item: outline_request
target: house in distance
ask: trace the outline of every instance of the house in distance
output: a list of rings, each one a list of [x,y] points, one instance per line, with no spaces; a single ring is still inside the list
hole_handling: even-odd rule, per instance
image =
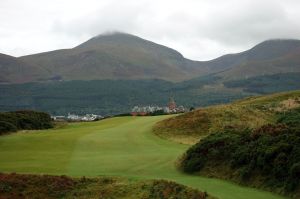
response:
[[[177,106],[175,101],[174,98],[171,97],[167,106],[163,107],[157,106],[135,106],[132,108],[131,115],[134,116],[139,116],[154,115],[173,114],[179,113],[183,113],[187,111],[187,110],[183,105]]]

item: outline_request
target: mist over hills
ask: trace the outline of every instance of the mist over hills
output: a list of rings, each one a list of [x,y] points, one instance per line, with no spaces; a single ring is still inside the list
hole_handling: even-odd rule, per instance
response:
[[[97,36],[71,49],[64,49],[25,56],[17,58],[4,55],[0,56],[0,79],[2,83],[14,83],[39,82],[57,80],[87,80],[128,79],[132,80],[149,79],[160,79],[175,82],[182,81],[211,74],[229,80],[247,78],[262,75],[268,75],[280,73],[296,72],[300,72],[300,40],[269,40],[261,43],[246,51],[235,54],[230,54],[208,61],[193,61],[185,58],[177,51],[172,49],[143,39],[136,36],[124,33],[111,33]]]

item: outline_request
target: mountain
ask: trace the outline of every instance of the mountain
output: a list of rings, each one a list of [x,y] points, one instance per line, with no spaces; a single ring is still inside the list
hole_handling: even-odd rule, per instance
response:
[[[241,79],[258,76],[265,75],[270,75],[279,73],[300,72],[300,40],[283,40],[278,39],[276,40],[270,40],[263,42],[244,52],[236,54],[223,56],[224,57],[218,58],[223,65],[223,67],[227,69],[217,74],[217,76],[221,77],[224,79]],[[227,63],[223,62],[227,59]]]
[[[94,113],[109,115],[127,112],[135,105],[148,105],[152,104],[163,106],[167,103],[169,97],[173,96],[179,104],[189,107],[205,106],[228,102],[245,96],[278,92],[300,89],[300,40],[269,40],[261,43],[246,51],[240,53],[225,55],[210,61],[194,61],[184,58],[179,52],[164,46],[124,33],[113,33],[95,37],[82,44],[71,49],[64,49],[16,58],[11,56],[0,54],[0,111],[10,111],[22,109],[42,110],[57,115],[66,114],[70,112],[79,114]]]
[[[186,59],[179,52],[164,46],[143,39],[136,36],[123,33],[113,33],[95,37],[71,49],[64,49],[16,58],[11,56],[0,54],[0,111],[27,109],[42,110],[54,114],[64,114],[71,112],[80,114],[89,113],[96,113],[106,115],[128,112],[133,106],[154,104],[162,106],[166,104],[169,97],[173,96],[179,104],[189,107],[196,107],[228,102],[245,96],[285,91],[300,89],[300,40],[270,40],[263,42],[244,52],[225,55],[210,61],[194,61]]]
[[[172,81],[179,81],[188,79],[196,76],[202,73],[201,69],[196,62],[186,59],[178,52],[167,47],[139,38],[139,37],[123,33],[112,33],[114,34],[101,35],[97,36],[74,48],[60,50],[21,57],[20,60],[50,71],[53,77],[59,77],[64,80],[78,80],[111,79],[160,79]]]
[[[71,49],[63,49],[20,57],[18,58],[1,55],[0,60],[1,65],[0,72],[2,75],[0,77],[1,82],[10,83],[19,83],[36,81],[71,80],[102,80],[106,79],[121,80],[160,79],[175,82],[183,81],[202,76],[211,75],[218,77],[225,81],[248,78],[263,75],[270,75],[279,73],[296,72],[300,72],[300,40],[269,40],[261,43],[246,51],[235,54],[230,54],[208,61],[193,61],[185,58],[177,51],[130,34],[122,33],[112,33],[99,35]]]
[[[45,77],[50,74],[49,73],[46,69],[32,65],[21,60],[15,57],[3,54],[0,54],[0,83],[22,83],[26,82],[35,81],[41,78],[41,77]]]

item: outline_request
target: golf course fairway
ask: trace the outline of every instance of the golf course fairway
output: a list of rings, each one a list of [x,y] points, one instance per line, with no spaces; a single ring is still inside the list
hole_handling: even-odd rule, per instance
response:
[[[57,129],[26,132],[21,132],[0,137],[0,172],[32,173],[60,175],[81,176],[120,176],[132,179],[166,179],[175,181],[182,184],[197,188],[221,199],[282,199],[284,197],[260,190],[245,187],[225,181],[221,180],[189,175],[179,172],[175,167],[175,162],[178,157],[185,152],[188,146],[175,143],[159,138],[151,132],[152,126],[158,121],[171,116],[156,116],[152,117],[122,117],[107,119],[98,122],[80,123],[72,123]]]

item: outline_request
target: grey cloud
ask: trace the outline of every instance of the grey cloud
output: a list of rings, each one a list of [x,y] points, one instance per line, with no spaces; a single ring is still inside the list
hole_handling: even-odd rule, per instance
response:
[[[226,1],[220,0],[188,0],[184,1],[168,0],[161,1],[155,0],[129,0],[125,1],[111,0],[87,0],[83,1],[59,0],[52,1],[48,0],[41,1],[33,0],[26,0],[27,4],[23,3],[24,10],[19,6],[15,7],[12,5],[17,4],[17,0],[5,1],[5,17],[1,10],[3,5],[0,1],[0,19],[5,19],[5,23],[0,29],[0,51],[18,55],[21,51],[17,51],[13,49],[21,49],[26,54],[42,50],[72,47],[92,37],[107,31],[119,31],[131,33],[152,41],[171,47],[179,51],[187,58],[202,60],[212,59],[223,54],[245,50],[259,42],[272,38],[300,38],[300,29],[297,23],[300,19],[298,11],[300,7],[300,2],[296,0],[287,0],[283,1],[277,0],[230,0]],[[41,11],[30,14],[31,9],[37,9],[41,6]],[[16,9],[13,15],[8,14],[15,8],[19,9],[20,15]],[[29,23],[25,25],[20,22],[21,18]],[[23,41],[19,38],[26,36],[27,42]],[[24,13],[30,15],[24,17]]]

